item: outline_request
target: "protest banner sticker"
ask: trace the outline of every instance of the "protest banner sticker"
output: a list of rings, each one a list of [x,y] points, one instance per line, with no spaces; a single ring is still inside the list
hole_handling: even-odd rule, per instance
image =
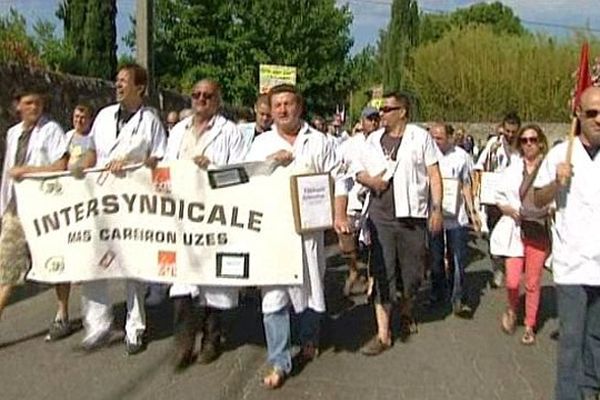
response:
[[[443,195],[442,208],[444,216],[454,217],[458,215],[458,210],[460,194],[460,184],[458,179],[452,178],[443,178]]]
[[[308,174],[296,175],[291,177],[291,187],[295,228],[297,233],[307,233],[329,229],[333,227],[334,204],[333,189],[333,181],[328,173],[321,173],[317,174]]]
[[[248,179],[235,185],[212,188],[208,173],[187,159],[159,164],[155,170],[144,167],[129,169],[121,176],[101,171],[88,171],[81,180],[64,173],[38,174],[24,179],[15,185],[20,219],[25,231],[32,256],[32,266],[28,279],[50,283],[118,278],[128,278],[169,283],[175,282],[216,286],[279,285],[296,285],[302,283],[302,237],[296,233],[290,188],[291,168],[278,168],[272,171],[268,165],[261,167],[253,163],[243,170],[249,173]]]
[[[500,185],[502,180],[502,173],[498,172],[483,172],[481,175],[480,193],[479,194],[480,204],[487,205],[495,205],[497,201],[496,196]]]
[[[261,64],[259,67],[259,91],[261,94],[268,93],[272,87],[282,84],[287,84],[296,85],[296,80],[297,70],[295,67],[287,66],[275,65]]]

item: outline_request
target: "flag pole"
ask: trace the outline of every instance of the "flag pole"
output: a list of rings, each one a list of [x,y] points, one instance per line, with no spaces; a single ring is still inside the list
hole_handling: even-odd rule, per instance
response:
[[[578,130],[578,119],[576,113],[576,111],[579,106],[581,95],[586,88],[592,84],[589,68],[589,45],[587,41],[585,41],[582,46],[581,51],[575,94],[572,100],[572,118],[571,125],[568,137],[568,143],[565,163],[570,165],[572,160],[573,147],[575,138]],[[561,184],[566,185],[568,182],[564,178]]]

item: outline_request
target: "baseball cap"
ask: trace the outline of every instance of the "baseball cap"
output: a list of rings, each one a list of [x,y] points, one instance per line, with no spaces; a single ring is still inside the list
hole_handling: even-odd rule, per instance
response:
[[[376,108],[369,106],[368,106],[364,108],[363,109],[361,113],[361,118],[368,118],[374,116],[379,116],[379,112]]]

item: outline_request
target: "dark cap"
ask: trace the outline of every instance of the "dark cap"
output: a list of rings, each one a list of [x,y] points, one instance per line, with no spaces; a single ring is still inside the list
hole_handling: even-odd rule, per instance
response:
[[[361,118],[367,118],[375,116],[379,116],[379,112],[376,108],[369,106],[368,106],[364,108],[363,109],[361,113]]]

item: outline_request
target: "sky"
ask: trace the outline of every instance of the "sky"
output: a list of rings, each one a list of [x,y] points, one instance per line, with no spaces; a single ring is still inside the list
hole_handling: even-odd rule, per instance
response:
[[[540,24],[588,27],[595,30],[595,35],[600,35],[600,9],[599,0],[501,0],[505,5],[510,6],[521,19],[527,29],[544,32],[556,36],[565,36],[570,34],[571,30],[558,27],[540,25]],[[390,19],[390,9],[392,0],[336,0],[338,5],[348,4],[354,16],[351,32],[354,38],[353,54],[359,51],[366,45],[376,43],[380,29],[385,28]],[[30,24],[34,22],[39,18],[50,20],[60,27],[60,22],[54,15],[60,0],[0,0],[0,13],[5,13],[12,7],[22,13]],[[470,0],[418,0],[419,8],[425,12],[431,12],[452,11],[459,7],[465,7],[482,1]],[[128,32],[131,26],[129,17],[134,11],[136,0],[117,0],[118,13],[117,18],[117,35],[119,40]],[[119,47],[119,54],[128,51],[120,40]]]

